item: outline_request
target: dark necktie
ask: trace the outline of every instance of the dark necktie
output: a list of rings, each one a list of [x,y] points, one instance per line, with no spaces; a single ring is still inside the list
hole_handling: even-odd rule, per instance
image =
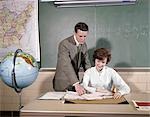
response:
[[[77,53],[78,51],[77,55],[78,53],[78,69],[80,67],[81,57],[81,46],[80,44],[77,48]]]

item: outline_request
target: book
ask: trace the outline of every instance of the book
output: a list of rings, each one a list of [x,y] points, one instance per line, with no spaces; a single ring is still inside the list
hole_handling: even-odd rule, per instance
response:
[[[132,100],[133,104],[137,110],[142,111],[150,111],[150,101],[144,101]]]
[[[88,94],[78,95],[77,92],[67,91],[67,92],[64,97],[65,100],[98,100],[108,98],[113,98],[113,96],[111,92],[104,93],[98,92]]]
[[[39,98],[37,99],[46,100],[58,100],[63,99],[64,95],[67,93],[65,92],[48,92]]]
[[[66,91],[68,92],[48,92],[37,99],[45,100],[49,99],[58,100],[62,99],[77,100],[94,100],[98,99],[111,98],[113,97],[111,92],[109,93],[110,92],[106,93],[102,93],[98,92],[88,94],[78,95],[78,93],[76,92],[70,91]]]

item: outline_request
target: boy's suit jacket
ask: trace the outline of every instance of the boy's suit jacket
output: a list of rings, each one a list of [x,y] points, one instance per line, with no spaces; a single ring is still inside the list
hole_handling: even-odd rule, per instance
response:
[[[76,43],[74,39],[74,36],[70,36],[72,37],[69,37],[60,42],[58,50],[58,54],[57,63],[56,72],[53,81],[53,86],[56,91],[65,91],[65,90],[68,86],[72,85],[77,82],[79,82],[79,76],[78,71],[79,73],[78,62],[78,55]],[[84,71],[90,67],[91,67],[91,65],[88,57],[87,46],[85,42],[81,47],[81,54],[80,52],[81,57],[80,66],[82,65]]]

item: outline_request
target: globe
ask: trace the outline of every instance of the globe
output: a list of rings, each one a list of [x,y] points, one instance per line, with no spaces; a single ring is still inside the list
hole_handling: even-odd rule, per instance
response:
[[[17,52],[9,52],[2,60],[0,64],[0,77],[5,84],[19,92],[22,89],[32,84],[36,79],[37,78],[39,69],[38,64],[33,56],[29,54],[22,51],[22,50],[19,49],[15,51]]]

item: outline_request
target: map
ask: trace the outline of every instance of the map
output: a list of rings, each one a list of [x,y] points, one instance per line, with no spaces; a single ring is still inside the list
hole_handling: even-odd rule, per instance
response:
[[[40,61],[39,39],[38,20],[38,0],[0,0],[0,60],[9,52],[14,52],[18,49],[22,49],[23,51],[32,55],[38,61]]]

